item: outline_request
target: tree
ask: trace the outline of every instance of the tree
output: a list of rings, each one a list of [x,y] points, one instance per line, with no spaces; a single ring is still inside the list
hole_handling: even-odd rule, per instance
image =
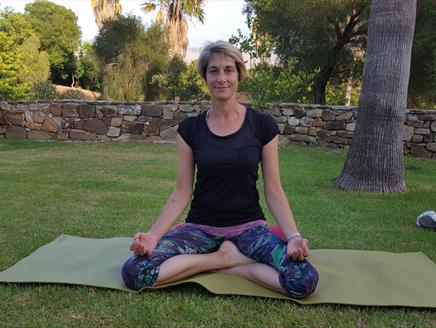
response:
[[[367,53],[364,67],[362,85],[355,130],[347,157],[341,175],[336,178],[336,185],[341,188],[378,192],[400,192],[405,191],[402,133],[405,115],[411,56],[416,10],[416,0],[373,0],[369,21]]]
[[[116,19],[121,13],[122,9],[121,7],[120,0],[91,0],[91,4],[97,26],[101,29],[105,21],[112,20]]]
[[[408,104],[409,108],[436,108],[436,93],[435,89],[436,75],[436,41],[434,29],[436,21],[436,1],[432,0],[417,0],[417,7],[415,32],[412,50],[411,67],[410,78],[408,92]]]
[[[94,44],[95,52],[100,61],[103,68],[103,95],[104,99],[109,99],[109,94],[113,99],[122,100],[143,100],[147,87],[146,76],[152,67],[166,64],[169,58],[168,51],[168,47],[165,42],[162,42],[163,32],[160,26],[155,25],[145,30],[139,18],[135,16],[119,16],[117,20],[111,21],[105,21],[96,38]]]
[[[77,69],[78,84],[81,88],[92,90],[99,90],[102,85],[102,74],[98,59],[93,46],[92,43],[84,43],[80,48],[78,56],[78,71]]]
[[[7,11],[0,12],[0,100],[28,99],[32,97],[34,85],[39,83],[47,79],[49,72],[49,65],[47,53],[39,51],[39,41],[37,37],[34,33],[31,25],[26,19],[24,15]]]
[[[202,24],[204,21],[204,12],[202,6],[205,0],[152,0],[143,4],[143,12],[150,13],[159,7],[156,19],[158,25],[162,23],[164,28],[166,39],[171,48],[172,55],[174,56],[185,57],[188,44],[188,40],[187,36],[188,28],[187,19],[192,17],[198,19]]]
[[[369,0],[319,1],[289,0],[246,0],[245,12],[248,20],[253,23],[257,33],[267,33],[273,42],[274,50],[283,64],[290,60],[296,63],[296,69],[310,74],[316,72],[312,87],[313,99],[314,103],[325,104],[325,89],[331,77],[340,74],[349,76],[357,59],[352,54],[355,48],[361,49],[365,46]]]
[[[51,78],[54,83],[67,84],[71,85],[74,79],[73,76],[77,65],[74,53],[79,49],[81,32],[77,22],[78,19],[74,12],[60,5],[55,4],[46,0],[38,0],[25,6],[25,13],[29,22],[30,22],[35,33],[39,38],[41,45],[40,50],[48,52],[51,69]]]

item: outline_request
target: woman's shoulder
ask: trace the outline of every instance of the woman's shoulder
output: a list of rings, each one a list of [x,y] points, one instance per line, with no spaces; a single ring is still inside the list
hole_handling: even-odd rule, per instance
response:
[[[251,107],[247,105],[247,113],[253,122],[254,126],[255,132],[263,146],[270,141],[273,137],[279,133],[279,131],[276,120],[269,114],[262,112]]]
[[[276,122],[274,118],[269,114],[256,109],[255,109],[249,105],[246,105],[247,113],[250,116],[254,119],[256,123],[262,125],[266,124],[269,125],[273,124],[272,125],[276,124]]]
[[[187,144],[191,146],[191,143],[195,135],[198,130],[204,115],[204,112],[202,112],[197,115],[184,118],[179,124],[177,131],[187,143]]]

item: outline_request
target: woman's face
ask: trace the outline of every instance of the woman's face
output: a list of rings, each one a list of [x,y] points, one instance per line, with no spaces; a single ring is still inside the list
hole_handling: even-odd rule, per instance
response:
[[[235,96],[238,88],[238,73],[235,62],[231,57],[221,53],[213,53],[209,58],[206,73],[206,83],[212,98],[216,100],[223,101],[229,100]]]

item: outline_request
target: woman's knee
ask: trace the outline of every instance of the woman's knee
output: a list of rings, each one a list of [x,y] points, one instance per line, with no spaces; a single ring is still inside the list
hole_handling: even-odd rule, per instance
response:
[[[314,292],[318,283],[319,276],[316,270],[307,260],[299,262],[293,261],[284,271],[280,273],[279,278],[281,286],[290,297],[300,299],[308,296]]]
[[[157,279],[159,272],[159,267],[153,265],[149,259],[145,257],[132,256],[126,261],[122,267],[121,271],[123,280],[126,286],[132,289],[137,290],[141,289],[145,287],[149,287],[153,286]]]

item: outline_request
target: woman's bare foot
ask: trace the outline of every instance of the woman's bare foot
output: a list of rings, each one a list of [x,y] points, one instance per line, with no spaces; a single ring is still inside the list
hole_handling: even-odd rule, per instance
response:
[[[223,258],[223,262],[225,263],[225,267],[229,268],[231,267],[248,264],[255,263],[257,262],[253,260],[241,253],[233,242],[226,240],[220,246],[217,252],[221,254]]]

